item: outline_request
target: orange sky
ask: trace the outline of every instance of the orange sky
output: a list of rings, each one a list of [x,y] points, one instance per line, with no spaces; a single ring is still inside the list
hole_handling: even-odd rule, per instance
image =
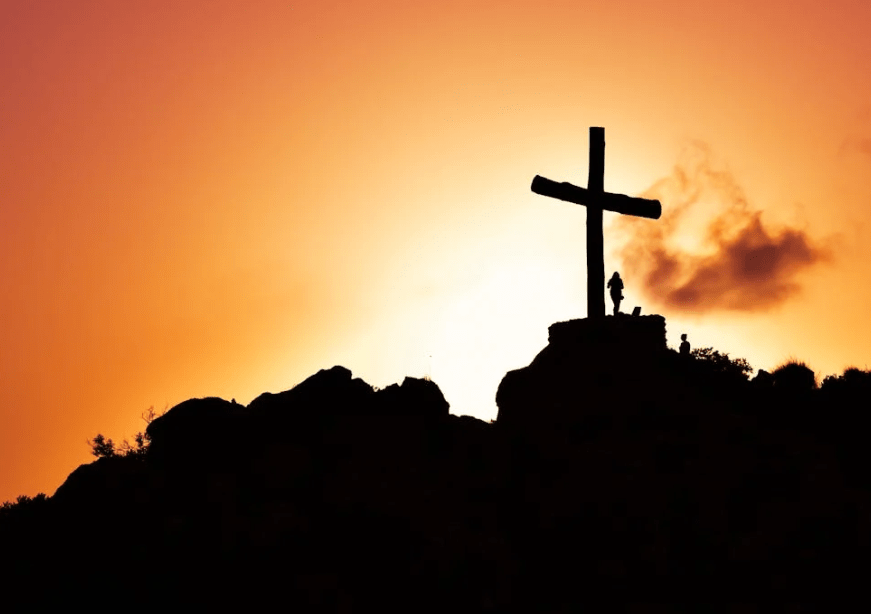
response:
[[[453,412],[493,419],[495,389],[505,371],[526,365],[546,343],[549,323],[585,315],[584,216],[582,208],[534,195],[528,187],[534,174],[585,184],[589,126],[606,127],[606,190],[637,195],[700,157],[720,183],[699,193],[685,234],[669,236],[673,248],[715,259],[702,230],[735,204],[722,194],[740,195],[774,237],[789,226],[828,254],[824,260],[789,273],[793,292],[781,302],[725,308],[713,296],[662,308],[658,302],[671,288],[645,289],[640,278],[625,274],[626,304],[665,314],[672,346],[684,331],[696,347],[710,345],[768,370],[789,357],[804,359],[821,377],[849,366],[871,367],[868,205],[871,199],[871,4],[864,2],[618,2],[318,2],[197,0],[141,1],[3,2],[0,23],[0,280],[0,500],[54,490],[72,469],[91,458],[85,440],[99,432],[119,440],[143,427],[138,415],[198,396],[220,396],[248,404],[259,392],[286,390],[319,369],[341,364],[378,387],[429,372],[445,393]],[[625,243],[646,258],[652,238],[606,214],[606,271],[628,270],[619,257]]]

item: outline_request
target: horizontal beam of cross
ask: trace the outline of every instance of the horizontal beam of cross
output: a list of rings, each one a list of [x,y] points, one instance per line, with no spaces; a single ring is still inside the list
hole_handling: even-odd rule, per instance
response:
[[[662,211],[661,203],[657,200],[644,199],[606,192],[595,195],[588,190],[566,182],[556,182],[537,175],[533,180],[531,188],[535,193],[586,206],[598,206],[605,210],[629,215],[654,219],[659,219]]]

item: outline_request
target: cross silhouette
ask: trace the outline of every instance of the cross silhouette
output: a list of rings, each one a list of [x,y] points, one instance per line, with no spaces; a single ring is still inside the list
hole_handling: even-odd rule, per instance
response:
[[[657,200],[635,198],[624,195],[605,192],[603,187],[604,173],[604,127],[590,127],[590,143],[588,185],[586,189],[565,182],[559,183],[537,175],[531,183],[532,192],[585,206],[587,211],[586,230],[587,276],[587,310],[589,319],[603,319],[605,315],[605,303],[604,292],[605,286],[603,228],[603,211],[608,210],[627,215],[656,219],[661,216],[661,203]]]

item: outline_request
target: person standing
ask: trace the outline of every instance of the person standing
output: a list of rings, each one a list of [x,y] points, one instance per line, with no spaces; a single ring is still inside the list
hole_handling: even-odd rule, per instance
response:
[[[624,297],[623,297],[622,292],[624,285],[619,273],[615,271],[607,283],[607,287],[610,288],[610,295],[614,305],[614,315],[618,315],[620,303]]]
[[[682,334],[681,339],[682,341],[679,348],[679,352],[681,356],[690,357],[690,344],[687,339],[687,334]]]

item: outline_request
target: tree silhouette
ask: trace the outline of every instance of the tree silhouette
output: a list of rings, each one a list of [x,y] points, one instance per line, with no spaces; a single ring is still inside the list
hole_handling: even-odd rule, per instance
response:
[[[753,367],[743,358],[731,359],[728,353],[722,353],[711,347],[692,349],[691,354],[696,360],[709,367],[712,371],[728,375],[739,377],[746,380],[753,371]]]
[[[133,442],[132,444],[126,439],[116,446],[112,439],[108,438],[99,433],[91,440],[87,442],[92,447],[91,454],[98,458],[109,458],[119,456],[145,457],[151,442],[151,438],[147,431],[138,431],[133,436]],[[140,416],[146,422],[146,426],[159,416],[152,406]]]
[[[105,438],[102,434],[98,433],[93,439],[88,441],[88,444],[92,447],[91,454],[98,458],[108,458],[117,456],[114,443],[111,438]]]

